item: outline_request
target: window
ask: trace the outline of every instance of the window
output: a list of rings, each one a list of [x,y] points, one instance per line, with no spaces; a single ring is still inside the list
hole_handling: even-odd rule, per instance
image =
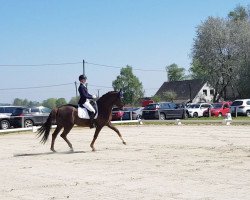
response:
[[[4,113],[4,108],[2,107],[0,107],[0,113]]]
[[[207,96],[207,90],[203,90],[203,95]]]
[[[32,113],[39,112],[39,109],[37,108],[31,108],[31,111]]]
[[[176,109],[177,106],[173,103],[170,103],[169,105],[170,109]]]
[[[169,109],[170,108],[168,103],[163,103],[161,106],[162,109]]]
[[[214,90],[212,88],[210,91],[210,95],[214,95]]]
[[[51,109],[49,108],[43,108],[42,111],[42,113],[50,113],[51,111]]]
[[[243,103],[243,101],[234,101],[231,106],[241,106]]]
[[[17,108],[13,107],[6,107],[5,110],[6,113],[13,113],[13,111]]]
[[[250,101],[247,101],[246,104],[249,105],[250,105]]]

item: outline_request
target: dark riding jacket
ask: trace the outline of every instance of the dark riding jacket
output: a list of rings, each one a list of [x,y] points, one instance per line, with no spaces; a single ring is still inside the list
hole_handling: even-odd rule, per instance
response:
[[[93,99],[93,97],[90,93],[89,95],[87,88],[81,83],[78,88],[79,94],[80,94],[80,98],[78,102],[79,105],[81,105],[85,103],[86,101],[86,99]]]

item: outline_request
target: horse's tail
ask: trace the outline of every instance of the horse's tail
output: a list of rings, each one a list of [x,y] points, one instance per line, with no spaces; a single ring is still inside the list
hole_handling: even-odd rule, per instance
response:
[[[52,110],[48,118],[47,119],[47,120],[38,130],[37,136],[40,137],[42,136],[42,138],[40,142],[44,144],[45,144],[49,136],[50,130],[52,125],[53,119],[55,122],[56,118],[56,117],[58,110],[57,108],[56,108]]]

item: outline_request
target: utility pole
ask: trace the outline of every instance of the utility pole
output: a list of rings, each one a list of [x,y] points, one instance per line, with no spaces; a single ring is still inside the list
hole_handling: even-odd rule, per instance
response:
[[[85,60],[83,58],[83,75],[85,75]]]
[[[75,84],[76,96],[77,98],[77,82],[75,80]]]
[[[99,99],[99,93],[100,89],[97,89],[98,92],[98,96],[97,96]]]
[[[85,60],[83,58],[83,74],[85,77]],[[88,86],[88,83],[85,84],[87,89]]]

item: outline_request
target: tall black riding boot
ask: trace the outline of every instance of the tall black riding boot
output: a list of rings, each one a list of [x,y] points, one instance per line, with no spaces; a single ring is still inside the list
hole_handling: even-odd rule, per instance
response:
[[[95,127],[94,114],[95,116],[94,112],[89,112],[90,122],[90,128],[95,128]]]

